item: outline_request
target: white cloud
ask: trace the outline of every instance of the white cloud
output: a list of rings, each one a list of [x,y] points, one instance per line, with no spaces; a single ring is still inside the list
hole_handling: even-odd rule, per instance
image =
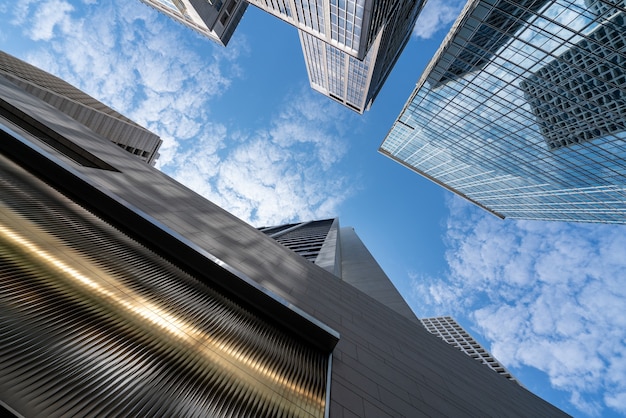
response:
[[[468,317],[491,343],[492,353],[508,367],[527,366],[537,368],[547,374],[553,387],[569,392],[572,405],[586,415],[595,416],[611,408],[622,413],[626,412],[626,317],[623,313],[626,309],[626,230],[624,226],[500,220],[457,198],[449,200],[450,213],[446,238],[449,273],[438,280],[420,280],[420,285],[414,286],[415,298],[440,315],[442,308],[452,307],[452,314]],[[457,306],[450,302],[456,297]]]
[[[60,26],[66,30],[69,24],[69,13],[74,10],[71,4],[61,0],[53,0],[51,1],[38,3],[32,19],[32,25],[30,33],[33,40],[44,40],[48,41],[52,39],[55,27]]]
[[[248,50],[244,39],[235,36],[225,49],[198,37],[196,45],[193,36],[184,36],[178,31],[190,31],[137,1],[107,0],[96,3],[85,1],[73,8],[59,0],[45,0],[37,2],[25,2],[13,11],[13,21],[22,25],[31,39],[47,41],[42,47],[26,54],[28,61],[63,78],[161,136],[163,140],[158,167],[221,206],[250,223],[270,225],[289,221],[336,215],[337,208],[351,192],[338,168],[347,148],[341,129],[343,121],[332,108],[337,105],[321,97],[314,97],[308,88],[289,98],[265,125],[254,133],[215,123],[211,117],[211,107],[242,72],[237,63],[238,56]],[[45,16],[51,17],[46,26],[39,20]],[[56,6],[58,14],[48,12]]]
[[[611,407],[626,415],[626,392],[620,393],[616,395],[606,396],[605,399],[606,404]]]
[[[457,18],[465,2],[457,0],[428,0],[417,20],[413,31],[413,35],[419,38],[428,39],[440,31],[449,27],[453,21]]]
[[[35,65],[56,74],[161,136],[164,142],[161,151],[160,165],[168,164],[172,160],[181,141],[200,135],[202,126],[209,113],[212,102],[229,88],[232,78],[240,72],[235,61],[245,46],[239,38],[233,38],[227,51],[205,39],[196,38],[197,46],[193,37],[184,36],[179,32],[190,30],[178,25],[171,24],[166,17],[137,1],[112,0],[73,6],[60,0],[21,3],[14,11],[14,23],[21,23],[32,40],[46,41],[45,45],[27,54],[26,59]]]
[[[207,126],[212,133],[201,137],[202,141],[189,144],[186,150],[177,154],[171,165],[163,168],[180,181],[245,221],[260,226],[268,226],[296,220],[307,220],[336,215],[338,207],[350,193],[345,176],[337,166],[346,151],[346,144],[339,133],[338,125],[328,122],[329,109],[335,104],[306,91],[289,100],[269,124],[270,128],[262,128],[255,132],[230,131],[226,126]]]

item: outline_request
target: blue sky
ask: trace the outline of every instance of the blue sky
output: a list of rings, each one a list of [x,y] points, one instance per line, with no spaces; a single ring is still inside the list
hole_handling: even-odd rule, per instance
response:
[[[379,146],[463,4],[456,0],[431,0],[419,20],[414,35],[370,111],[360,116],[310,90],[296,29],[250,6],[229,46],[223,49],[135,0],[23,0],[19,2],[0,0],[0,42],[3,50],[58,75],[159,134],[164,141],[158,167],[252,225],[260,226],[339,215],[342,226],[352,225],[419,316],[453,315],[532,391],[575,416],[626,416],[626,247],[626,228],[619,226],[500,220],[469,204],[377,153]]]

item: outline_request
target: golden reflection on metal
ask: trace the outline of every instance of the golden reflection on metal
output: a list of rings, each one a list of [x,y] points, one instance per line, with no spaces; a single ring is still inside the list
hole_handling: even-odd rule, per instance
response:
[[[244,349],[229,341],[218,339],[171,311],[150,301],[91,262],[79,252],[71,248],[27,219],[0,204],[0,234],[5,246],[11,246],[28,259],[28,266],[55,272],[53,280],[45,277],[39,279],[66,293],[69,289],[81,292],[81,300],[87,299],[100,306],[108,306],[110,310],[125,317],[144,328],[150,328],[152,333],[164,332],[172,338],[160,338],[178,351],[183,347],[202,354],[204,363],[210,368],[218,367],[237,377],[238,381],[243,382],[267,403],[278,402],[292,414],[323,415],[325,400],[317,391],[303,387],[296,381],[292,372],[291,376],[281,373],[247,353]]]

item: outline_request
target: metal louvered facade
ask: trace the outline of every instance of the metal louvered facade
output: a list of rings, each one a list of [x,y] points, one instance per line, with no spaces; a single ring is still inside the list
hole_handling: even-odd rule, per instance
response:
[[[101,220],[3,158],[0,162],[0,375],[0,391],[3,401],[26,416],[267,416],[324,417],[328,363],[328,354],[307,345],[207,286]]]

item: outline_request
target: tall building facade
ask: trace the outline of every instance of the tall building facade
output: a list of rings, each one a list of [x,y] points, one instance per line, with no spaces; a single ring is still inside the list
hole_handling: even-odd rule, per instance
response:
[[[108,139],[0,76],[0,364],[0,410],[19,416],[300,416],[304,417],[393,416],[567,416],[561,411],[512,382],[508,382],[426,331],[422,326],[299,255],[111,143]]]
[[[626,4],[623,0],[549,1],[530,0],[522,2],[471,0],[466,6],[420,79],[416,88],[381,145],[380,152],[430,180],[500,217],[549,220],[616,223],[626,223],[626,76],[624,72],[626,57],[625,21]]]
[[[315,90],[359,113],[369,109],[409,39],[416,20],[425,2],[409,0],[347,0],[283,1],[249,0],[250,3],[295,26],[298,30],[311,87]]]
[[[161,139],[155,134],[63,80],[4,52],[0,50],[0,76],[33,95],[39,98],[119,146],[149,164],[154,165],[159,155],[158,151],[162,143]]]
[[[493,356],[480,344],[459,324],[451,317],[446,316],[440,317],[420,318],[420,322],[428,331],[442,339],[447,343],[455,347],[475,360],[480,362],[506,378],[519,384],[519,381]]]
[[[182,24],[209,38],[213,41],[223,46],[227,45],[245,12],[248,4],[245,0],[140,0],[144,3]]]
[[[596,13],[606,17],[606,21],[599,25],[583,39],[561,54],[558,60],[554,60],[539,69],[519,84],[526,97],[549,149],[554,149],[599,138],[626,130],[626,55],[618,52],[625,52],[626,38],[626,13],[601,2],[592,0],[586,0],[585,4]]]
[[[328,219],[260,228],[261,231],[289,249],[337,277],[399,313],[412,321],[417,322],[417,317],[389,278],[371,254],[352,227],[340,227],[338,218]]]
[[[140,0],[167,15],[225,46],[242,17],[249,3],[296,27],[301,43],[310,84],[313,89],[359,113],[369,109],[383,85],[409,39],[416,20],[425,2],[421,0],[344,0],[230,0],[207,1],[203,0]]]

